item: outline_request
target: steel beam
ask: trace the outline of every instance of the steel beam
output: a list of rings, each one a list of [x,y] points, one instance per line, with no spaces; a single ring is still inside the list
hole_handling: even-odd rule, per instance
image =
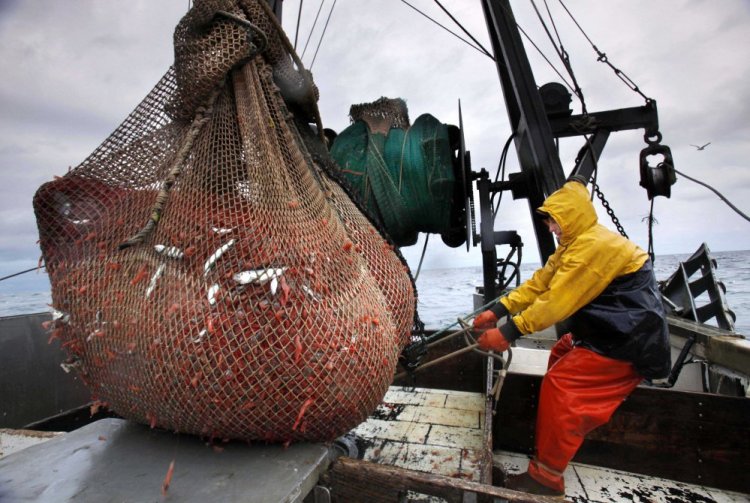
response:
[[[563,170],[546,113],[508,0],[482,0],[483,7],[511,126],[515,134],[515,144],[522,170],[526,176],[529,205],[542,263],[556,250],[554,240],[535,211],[551,193],[561,187],[565,179]]]

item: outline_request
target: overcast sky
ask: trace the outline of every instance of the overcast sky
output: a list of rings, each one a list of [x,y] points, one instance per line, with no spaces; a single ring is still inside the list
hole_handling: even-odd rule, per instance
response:
[[[0,85],[0,161],[4,181],[0,186],[0,277],[34,266],[40,254],[31,199],[38,186],[82,162],[147,94],[172,63],[172,32],[190,4],[187,0],[0,0],[0,57],[4,70]],[[748,214],[750,210],[750,7],[748,0],[620,0],[566,0],[566,4],[597,47],[658,103],[663,142],[671,147],[678,170],[711,184]],[[503,144],[511,132],[494,62],[436,26],[399,0],[338,0],[313,65],[322,26],[334,1],[326,0],[302,61],[310,67],[321,94],[320,107],[324,125],[340,132],[348,125],[348,106],[386,96],[406,99],[411,119],[428,112],[447,124],[458,124],[457,102],[461,99],[466,139],[475,170],[484,167],[494,174]],[[672,188],[672,199],[656,198],[656,254],[692,253],[704,240],[713,251],[750,249],[750,224],[730,210],[714,193],[681,177]],[[645,190],[638,186],[639,151],[644,147],[641,131],[613,133],[600,161],[599,184],[632,240],[647,247],[647,226],[642,221],[650,209]],[[548,0],[590,112],[643,105],[643,99],[625,86],[606,65],[596,62],[596,54],[555,0]],[[525,243],[525,258],[533,263],[538,257],[526,202],[507,197],[495,225],[496,230],[517,229]],[[424,268],[481,265],[479,250],[448,249],[437,236],[431,237]],[[489,44],[480,2],[471,0],[441,1],[485,47]],[[555,55],[528,1],[513,2],[518,22],[551,59]],[[307,1],[303,6],[298,45],[301,54],[320,2]],[[531,46],[527,46],[538,84],[559,79]],[[413,4],[455,31],[459,31],[432,0],[409,0]],[[284,2],[284,27],[294,42],[299,1]],[[563,166],[568,172],[581,142],[562,141]],[[418,264],[423,239],[416,245],[403,250],[414,270]],[[25,277],[21,290],[34,290],[45,279]],[[513,152],[508,163],[509,171],[519,171]],[[611,226],[605,212],[598,206],[602,223]],[[712,142],[703,152],[690,145]]]

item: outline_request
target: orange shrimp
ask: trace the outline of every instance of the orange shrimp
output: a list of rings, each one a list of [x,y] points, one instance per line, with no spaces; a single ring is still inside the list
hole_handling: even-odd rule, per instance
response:
[[[285,278],[282,276],[279,281],[282,292],[281,296],[280,301],[281,306],[285,306],[288,301],[290,293],[290,288],[287,283]]]
[[[55,340],[57,340],[61,339],[62,329],[58,327],[53,330],[50,335],[48,339],[47,343],[50,344]]]
[[[98,400],[97,400],[90,405],[90,415],[92,416],[98,413],[100,409],[101,408],[106,406],[106,404],[105,403]]]
[[[306,411],[313,402],[313,398],[308,398],[302,405],[299,412],[295,422],[292,428],[293,431],[296,431]]]
[[[146,264],[143,264],[131,281],[131,285],[135,285],[139,282],[146,278],[147,274],[147,268]]]
[[[301,357],[302,350],[303,348],[301,343],[299,334],[296,334],[294,338],[295,351],[294,352],[294,362],[296,365],[299,361]]]
[[[174,466],[175,462],[173,458],[170,464],[165,477],[162,484],[161,492],[162,496],[166,496],[171,483],[174,471]]]

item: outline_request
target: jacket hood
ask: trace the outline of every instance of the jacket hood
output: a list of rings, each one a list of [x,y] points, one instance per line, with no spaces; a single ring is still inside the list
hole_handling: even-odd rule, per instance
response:
[[[571,242],[583,232],[597,224],[598,219],[588,191],[584,185],[575,181],[569,181],[561,188],[549,196],[538,210],[551,216],[560,227],[562,235],[560,241],[561,246]]]

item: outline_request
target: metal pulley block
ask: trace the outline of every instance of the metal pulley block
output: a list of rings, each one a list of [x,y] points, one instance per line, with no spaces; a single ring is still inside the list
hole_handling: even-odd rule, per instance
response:
[[[676,182],[676,178],[673,160],[670,147],[659,144],[661,136],[658,132],[656,141],[650,141],[647,135],[646,139],[648,146],[640,152],[640,185],[646,189],[650,200],[657,196],[664,196],[668,198],[671,196],[671,186]],[[654,166],[649,163],[649,156],[661,156],[661,161]]]

